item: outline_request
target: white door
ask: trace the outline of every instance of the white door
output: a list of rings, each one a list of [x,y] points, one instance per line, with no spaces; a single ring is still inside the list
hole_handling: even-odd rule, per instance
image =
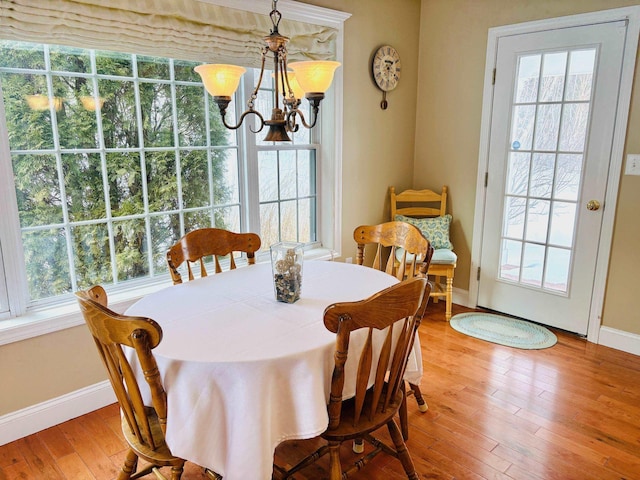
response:
[[[492,110],[484,226],[482,238],[478,298],[479,306],[581,334],[587,333],[597,253],[612,145],[627,22],[619,21],[503,37],[498,41],[495,85]]]

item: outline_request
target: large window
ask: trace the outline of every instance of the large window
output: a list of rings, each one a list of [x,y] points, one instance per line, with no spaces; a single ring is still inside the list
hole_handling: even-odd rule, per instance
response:
[[[26,306],[67,299],[71,292],[96,284],[116,287],[167,276],[165,253],[187,231],[208,226],[260,233],[264,250],[277,241],[292,240],[314,245],[318,240],[319,203],[317,181],[319,139],[316,132],[304,129],[294,134],[292,143],[277,144],[260,141],[264,134],[253,135],[246,130],[228,130],[221,125],[218,112],[192,68],[198,63],[163,58],[0,40],[0,82],[5,119],[10,158],[0,158],[0,162],[9,162],[13,175],[21,248],[22,266],[24,270]],[[261,112],[270,112],[270,76],[266,76],[257,107]],[[0,313],[8,308],[3,276],[0,280]],[[242,89],[232,105],[244,106]],[[255,79],[247,78],[244,89],[252,89]]]

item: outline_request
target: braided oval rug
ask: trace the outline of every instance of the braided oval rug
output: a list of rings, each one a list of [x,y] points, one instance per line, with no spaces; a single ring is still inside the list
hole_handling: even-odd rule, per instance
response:
[[[454,315],[450,321],[451,327],[459,332],[476,338],[494,343],[521,349],[542,349],[550,347],[557,343],[557,337],[549,329],[534,323],[499,315],[480,312],[470,312]]]

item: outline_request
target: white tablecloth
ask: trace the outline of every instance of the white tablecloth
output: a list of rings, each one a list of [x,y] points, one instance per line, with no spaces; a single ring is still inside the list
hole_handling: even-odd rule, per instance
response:
[[[275,301],[270,263],[258,264],[170,287],[145,297],[129,308],[125,314],[151,317],[163,328],[163,341],[154,351],[168,396],[168,419],[166,439],[174,455],[210,468],[223,476],[225,480],[248,480],[271,479],[274,448],[283,440],[314,437],[323,432],[328,424],[326,405],[329,396],[335,337],[323,324],[323,310],[333,302],[360,300],[397,282],[396,278],[371,268],[335,262],[309,261],[304,264],[301,298],[294,305]],[[423,373],[418,338],[404,378],[418,384]],[[344,393],[353,395],[353,387],[346,384]]]

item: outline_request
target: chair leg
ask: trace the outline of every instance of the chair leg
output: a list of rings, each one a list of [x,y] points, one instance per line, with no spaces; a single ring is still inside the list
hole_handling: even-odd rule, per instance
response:
[[[397,452],[398,457],[409,480],[420,480],[417,474],[411,457],[398,427],[393,419],[387,423],[388,430]]]
[[[125,462],[116,480],[129,480],[131,476],[135,471],[137,467],[138,457],[136,453],[130,448],[125,458]]]
[[[446,283],[446,311],[445,318],[448,323],[451,319],[452,313],[452,302],[453,280],[453,276],[447,276]]]
[[[339,451],[340,447],[340,442],[334,441],[330,441],[329,444],[330,468],[330,480],[342,480],[342,469],[340,461]]]
[[[408,422],[407,403],[407,394],[405,388],[405,393],[402,400],[399,410],[400,425],[402,436],[405,441],[409,438]]]
[[[180,480],[183,473],[184,465],[185,464],[182,464],[174,466],[171,469],[171,480]]]
[[[412,391],[418,405],[419,411],[423,413],[427,411],[428,410],[428,406],[424,399],[423,399],[421,391],[419,386],[415,384],[409,383],[409,386]]]

